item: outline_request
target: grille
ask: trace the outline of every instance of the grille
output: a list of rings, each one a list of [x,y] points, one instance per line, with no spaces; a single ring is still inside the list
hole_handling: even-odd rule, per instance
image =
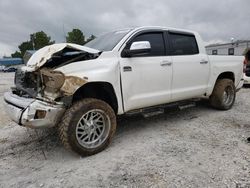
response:
[[[18,69],[15,74],[15,80],[16,90],[17,94],[22,95],[27,95],[27,94],[31,97],[36,97],[37,93],[37,88],[38,88],[40,84],[38,84],[38,79],[39,77],[37,73],[33,72],[25,72],[20,69]]]

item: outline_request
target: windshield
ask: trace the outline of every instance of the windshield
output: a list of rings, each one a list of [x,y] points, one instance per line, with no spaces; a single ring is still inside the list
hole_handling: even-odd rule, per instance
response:
[[[84,45],[87,47],[99,50],[100,51],[111,51],[118,43],[130,30],[126,29],[128,30],[122,30],[110,32],[100,36],[94,39],[86,44]]]

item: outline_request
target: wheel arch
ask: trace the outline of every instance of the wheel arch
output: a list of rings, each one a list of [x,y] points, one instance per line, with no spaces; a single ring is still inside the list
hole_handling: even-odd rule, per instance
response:
[[[114,88],[112,84],[108,82],[88,82],[76,90],[74,94],[73,95],[72,101],[73,103],[80,100],[84,98],[94,98],[102,100],[109,104],[117,115],[118,111],[118,103]]]
[[[226,72],[220,73],[216,80],[215,84],[217,81],[217,80],[224,79],[231,79],[235,84],[235,76],[233,72],[228,71]]]

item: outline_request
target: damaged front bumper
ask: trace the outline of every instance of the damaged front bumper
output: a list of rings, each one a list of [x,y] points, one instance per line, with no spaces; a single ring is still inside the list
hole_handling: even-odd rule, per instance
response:
[[[7,92],[4,94],[5,106],[5,110],[11,119],[20,125],[31,128],[41,128],[52,127],[56,125],[62,116],[65,111],[65,107],[63,105],[59,104],[53,104],[35,99],[21,97],[11,92]]]

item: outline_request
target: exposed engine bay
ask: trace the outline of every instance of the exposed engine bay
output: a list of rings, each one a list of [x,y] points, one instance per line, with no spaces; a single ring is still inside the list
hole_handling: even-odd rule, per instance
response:
[[[73,95],[76,90],[87,82],[87,78],[82,78],[74,76],[66,76],[61,72],[56,69],[65,65],[76,62],[89,60],[98,58],[101,52],[96,51],[82,46],[71,44],[58,44],[54,45],[48,46],[38,51],[38,54],[35,53],[28,62],[26,66],[21,68],[16,71],[15,78],[15,88],[12,88],[13,92],[19,96],[30,98],[36,98],[47,101],[52,102],[59,102],[62,98]],[[85,48],[92,52],[85,51],[81,48]]]

